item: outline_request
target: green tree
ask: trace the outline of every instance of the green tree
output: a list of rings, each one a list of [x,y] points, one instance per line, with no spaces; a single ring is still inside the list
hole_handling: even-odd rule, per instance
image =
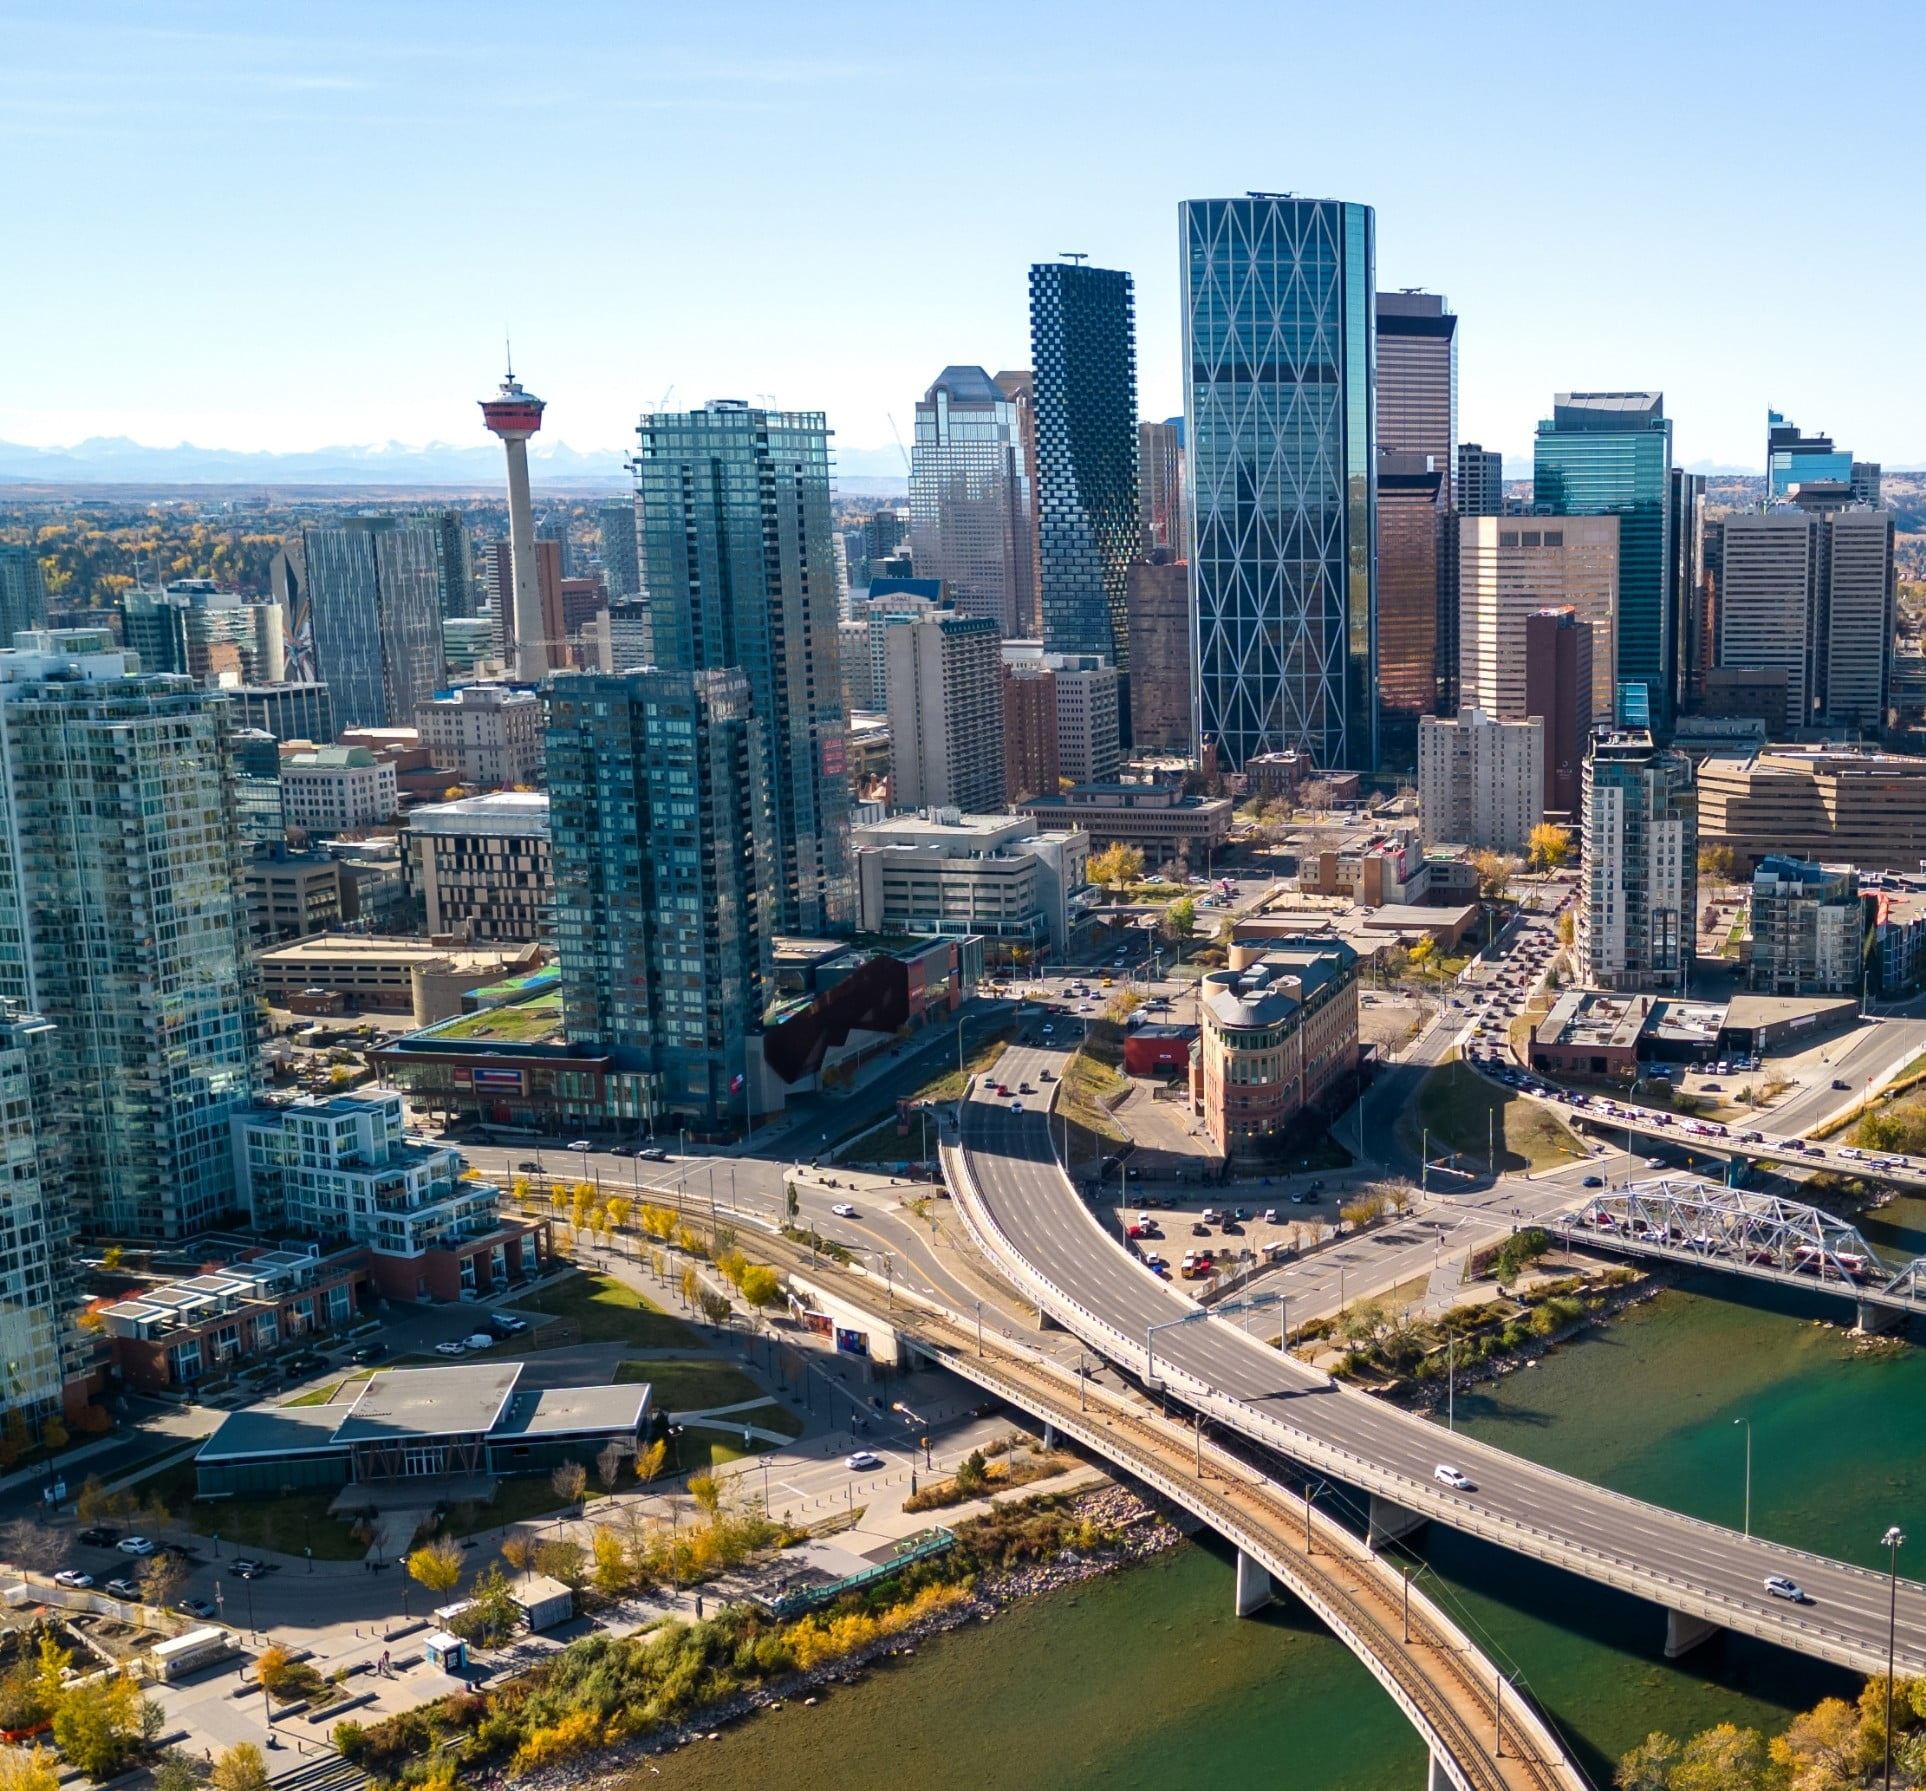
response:
[[[138,1684],[123,1674],[79,1682],[65,1689],[53,1719],[53,1736],[65,1760],[98,1783],[114,1775],[126,1764],[143,1732],[143,1701]]]
[[[1166,937],[1175,941],[1186,941],[1194,935],[1196,919],[1196,904],[1193,898],[1186,896],[1172,901],[1165,909],[1161,923],[1161,929]]]
[[[152,1791],[201,1791],[202,1779],[193,1760],[180,1749],[170,1747],[161,1753],[151,1768]],[[3,1791],[29,1791],[29,1787],[7,1787]]]
[[[269,1778],[263,1754],[254,1744],[243,1742],[226,1751],[216,1761],[209,1776],[213,1791],[268,1791]]]
[[[1655,1730],[1648,1734],[1644,1741],[1620,1757],[1613,1780],[1618,1791],[1668,1791],[1669,1774],[1679,1755],[1680,1745],[1675,1738]]]
[[[1767,1782],[1768,1760],[1767,1747],[1759,1732],[1724,1722],[1688,1740],[1666,1778],[1666,1791],[1762,1791]]]
[[[457,1634],[479,1646],[494,1646],[511,1636],[521,1619],[521,1609],[515,1600],[510,1583],[499,1567],[492,1564],[474,1581],[466,1607],[450,1619],[450,1628]]]
[[[0,1791],[59,1791],[60,1779],[58,1762],[55,1756],[36,1743],[32,1748],[0,1747]],[[154,1779],[157,1791],[179,1791],[174,1787],[162,1788],[158,1768]]]
[[[545,1540],[537,1545],[533,1558],[536,1571],[567,1586],[572,1590],[578,1590],[587,1578],[587,1555],[582,1545],[570,1538],[559,1537]]]

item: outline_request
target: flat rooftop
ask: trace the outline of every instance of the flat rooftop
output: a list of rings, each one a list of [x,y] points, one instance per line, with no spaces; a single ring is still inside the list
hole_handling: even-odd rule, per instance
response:
[[[524,1000],[506,1002],[447,1020],[413,1036],[471,1043],[495,1042],[521,1044],[560,1041],[564,1024],[562,994],[559,981]]]
[[[325,1405],[257,1407],[228,1414],[198,1452],[195,1459],[206,1462],[308,1452],[334,1445],[343,1410],[340,1406]]]
[[[335,1441],[348,1444],[380,1441],[398,1437],[482,1434],[493,1429],[513,1396],[522,1369],[520,1363],[379,1371],[366,1384],[347,1418],[334,1431]]]
[[[262,963],[286,966],[362,964],[423,964],[447,962],[458,970],[488,970],[524,956],[529,946],[504,945],[485,948],[433,944],[426,940],[383,936],[322,934],[260,951],[257,956]]]
[[[649,1405],[651,1389],[646,1383],[517,1391],[492,1432],[496,1438],[557,1436],[639,1429]]]
[[[409,814],[408,825],[415,832],[436,834],[524,836],[548,838],[550,829],[550,798],[546,792],[502,791],[443,803],[420,805]]]

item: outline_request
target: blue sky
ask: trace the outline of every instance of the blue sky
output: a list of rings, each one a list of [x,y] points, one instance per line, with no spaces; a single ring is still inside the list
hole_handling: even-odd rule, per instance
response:
[[[1733,4],[1508,5],[1089,0],[978,4],[605,0],[0,0],[0,166],[8,170],[0,329],[7,362],[0,438],[55,445],[102,433],[243,449],[480,438],[474,402],[497,378],[505,324],[553,435],[580,449],[625,447],[641,408],[732,395],[826,410],[848,465],[888,471],[917,395],[947,361],[1026,365],[1025,266],[1069,249],[1137,275],[1143,412],[1179,410],[1175,213],[1181,199],[1264,187],[1375,204],[1381,283],[1443,290],[1461,316],[1461,434],[1521,455],[1557,387],[1662,386],[1682,460],[1759,464],[1766,405],[1890,465],[1926,463],[1926,360],[1916,345],[1925,250],[1910,217],[1925,6]]]

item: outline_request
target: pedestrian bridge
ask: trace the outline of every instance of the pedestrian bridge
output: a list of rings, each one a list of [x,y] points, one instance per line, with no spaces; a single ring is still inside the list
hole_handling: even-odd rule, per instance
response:
[[[1911,1312],[1926,1311],[1926,1258],[1917,1258],[1896,1269],[1885,1264],[1855,1227],[1816,1207],[1776,1196],[1723,1187],[1687,1177],[1660,1177],[1631,1183],[1594,1195],[1556,1224],[1567,1243],[1719,1269],[1788,1286],[1822,1289],[1856,1301],[1864,1330],[1887,1330]]]

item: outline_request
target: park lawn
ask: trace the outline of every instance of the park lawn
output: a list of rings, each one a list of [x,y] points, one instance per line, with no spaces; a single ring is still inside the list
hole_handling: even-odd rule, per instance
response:
[[[195,1499],[196,1477],[191,1459],[148,1478],[139,1488],[145,1499],[159,1498],[176,1520],[200,1535],[220,1538],[224,1551],[273,1550],[297,1556],[310,1545],[317,1560],[354,1560],[363,1557],[367,1546],[352,1535],[350,1523],[328,1513],[337,1489],[296,1490],[281,1494],[206,1500]]]
[[[1001,1056],[1009,1039],[1014,1036],[1015,1028],[1013,1024],[978,1046],[966,1059],[963,1071],[951,1068],[933,1078],[918,1089],[912,1100],[922,1102],[956,1101],[961,1098],[967,1078],[991,1068]]]
[[[700,1340],[686,1324],[662,1312],[630,1285],[603,1274],[581,1272],[514,1304],[518,1312],[550,1314],[573,1322],[578,1343],[623,1342],[646,1348],[700,1348]]]
[[[1128,1078],[1081,1050],[1071,1057],[1062,1074],[1056,1108],[1076,1124],[1110,1144],[1129,1144],[1130,1138],[1105,1101],[1129,1090]]]
[[[621,1362],[614,1377],[618,1383],[648,1382],[652,1387],[651,1402],[653,1408],[668,1412],[705,1410],[769,1396],[768,1390],[741,1369],[724,1360],[672,1359]]]
[[[932,1157],[937,1149],[937,1133],[921,1115],[913,1115],[909,1134],[898,1136],[894,1122],[887,1122],[837,1153],[837,1160],[846,1165],[893,1165],[923,1160],[926,1129]]]
[[[1440,1145],[1471,1160],[1467,1167],[1484,1168],[1494,1135],[1499,1173],[1545,1168],[1584,1159],[1588,1154],[1570,1131],[1542,1106],[1480,1076],[1455,1058],[1426,1074],[1412,1112],[1404,1119],[1412,1146],[1420,1146],[1427,1132],[1434,1153]]]

